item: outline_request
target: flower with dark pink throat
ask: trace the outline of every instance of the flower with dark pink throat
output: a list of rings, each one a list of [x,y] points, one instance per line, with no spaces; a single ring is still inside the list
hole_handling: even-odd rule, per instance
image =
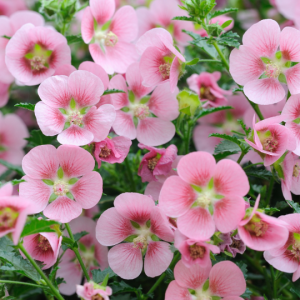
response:
[[[138,60],[138,58],[135,47],[132,43],[136,38],[138,33],[138,23],[135,10],[130,6],[124,6],[115,13],[115,0],[90,0],[90,5],[86,8],[82,19],[81,30],[83,39],[85,43],[89,44],[89,50],[94,61],[103,67],[108,74],[119,73],[125,73],[129,65]]]
[[[9,41],[6,47],[5,54],[5,62],[10,73],[20,82],[25,85],[36,85],[42,82],[47,78],[53,75],[58,67],[63,64],[71,63],[71,52],[65,37],[51,28],[36,26],[28,23],[22,26],[13,36]]]
[[[39,127],[45,135],[50,136],[58,135],[57,139],[62,144],[67,144],[80,146],[88,144],[93,141],[98,142],[106,138],[115,119],[115,111],[112,105],[108,104],[100,106],[98,109],[95,105],[99,102],[104,90],[103,84],[100,78],[88,71],[80,70],[74,72],[68,77],[62,75],[58,76],[54,76],[45,80],[38,88],[38,93],[42,101],[37,103],[35,107],[35,113]]]
[[[91,277],[91,271],[94,269],[98,269],[105,270],[108,266],[108,262],[107,258],[108,248],[99,244],[95,235],[96,222],[89,218],[81,216],[76,219],[71,221],[69,225],[74,234],[84,231],[88,232],[88,234],[80,238],[77,242],[79,246],[78,251],[87,270]],[[66,283],[61,283],[58,290],[65,295],[71,295],[75,293],[82,281],[83,272],[78,260],[76,258],[75,253],[71,249],[67,249],[61,260],[57,273],[57,277],[65,278],[64,279]],[[79,289],[84,295],[86,290]],[[109,295],[110,287],[106,290],[108,296]],[[91,290],[87,289],[87,293],[90,294]],[[89,299],[95,299],[91,298],[86,298]]]
[[[108,296],[112,295],[112,290],[111,288],[107,286],[105,287],[100,285],[93,282],[88,282],[83,285],[84,286],[78,285],[76,287],[76,292],[79,297],[84,300],[109,300]]]
[[[177,168],[178,176],[170,176],[164,183],[159,196],[159,205],[166,215],[173,218],[177,218],[177,227],[181,233],[192,239],[199,240],[208,240],[214,233],[216,228],[223,233],[227,233],[235,229],[244,216],[245,210],[245,202],[243,198],[247,193],[249,189],[249,184],[248,179],[244,171],[236,162],[226,159],[222,160],[217,163],[212,155],[206,152],[193,152],[180,159]]]
[[[80,147],[69,145],[62,145],[56,149],[53,145],[44,145],[33,148],[23,159],[22,166],[26,175],[22,178],[26,181],[20,184],[20,196],[30,199],[35,203],[31,213],[38,213],[42,211],[47,218],[58,221],[62,223],[66,223],[76,218],[82,213],[82,209],[89,209],[96,205],[100,199],[102,194],[102,179],[99,173],[93,171],[95,163],[93,156],[88,152]]]
[[[241,239],[238,234],[234,234],[233,232],[229,232],[231,233],[221,234],[218,236],[223,242],[220,243],[219,246],[221,252],[225,252],[226,251],[232,254],[233,257],[236,257],[237,253],[242,254],[244,253],[246,249],[246,245],[245,244]]]
[[[260,195],[259,195],[253,208],[247,208],[245,216],[238,226],[238,232],[240,239],[244,242],[246,246],[252,249],[257,251],[261,251],[270,250],[285,244],[288,238],[288,231],[283,221],[274,217],[268,216],[264,214],[264,210],[258,209],[260,199]]]
[[[243,300],[240,296],[246,291],[246,283],[242,271],[233,262],[227,261],[220,262],[211,267],[211,266],[204,268],[197,264],[195,264],[189,268],[180,260],[175,267],[174,272],[175,280],[170,283],[166,291],[165,300],[177,300],[208,299],[239,300]]]
[[[110,208],[101,215],[97,223],[96,234],[98,240],[102,245],[113,246],[109,251],[108,256],[108,261],[111,268],[117,275],[125,279],[133,279],[137,277],[141,274],[143,267],[143,256],[145,256],[144,263],[144,271],[148,277],[153,277],[158,276],[164,272],[172,261],[173,255],[168,242],[172,242],[174,238],[173,232],[166,217],[155,204],[151,197],[135,193],[124,193],[115,198],[114,204],[114,208]]]
[[[254,103],[266,105],[278,102],[284,98],[286,93],[281,83],[287,83],[288,88],[292,95],[300,92],[300,64],[293,65],[292,62],[300,62],[300,33],[297,29],[290,27],[286,27],[281,31],[277,22],[268,18],[259,22],[251,26],[246,32],[243,37],[243,44],[238,49],[234,49],[230,55],[230,72],[234,80],[239,84],[244,86],[245,95]]]
[[[166,81],[170,81],[170,87],[172,92],[176,90],[178,80],[183,73],[183,68],[182,66],[185,61],[185,59],[181,53],[173,46],[173,39],[170,33],[164,29],[160,28],[155,28],[148,31],[138,39],[136,46],[138,51],[141,56],[140,65],[141,75],[143,79],[143,85],[145,86],[152,87],[162,82]]]
[[[227,99],[223,96],[227,95],[231,95],[232,93],[231,91],[227,91],[222,89],[218,86],[217,82],[221,77],[221,72],[206,73],[208,72],[203,72],[199,74],[194,74],[187,79],[187,81],[189,88],[198,94],[201,101],[206,102],[203,106],[210,106],[214,107],[221,106],[227,104]]]
[[[125,137],[119,136],[115,136],[117,137],[110,138],[106,138],[102,141],[95,143],[94,156],[98,164],[99,169],[101,165],[101,161],[104,161],[112,164],[115,163],[122,163],[127,156],[129,152],[132,141],[129,139]]]
[[[135,63],[128,67],[126,74],[126,81],[123,76],[117,75],[112,78],[109,85],[109,89],[119,89],[125,91],[125,93],[115,93],[110,95],[111,102],[116,110],[116,119],[113,125],[113,129],[118,135],[126,137],[132,140],[136,138],[141,143],[148,146],[157,146],[168,142],[175,136],[175,126],[171,121],[177,118],[179,114],[178,102],[176,98],[177,94],[170,91],[170,83],[166,82],[156,87],[150,97],[146,96],[152,91],[154,87],[147,87],[143,84],[139,64]],[[128,88],[126,82],[127,80]]]
[[[166,148],[157,148],[146,146],[142,144],[138,144],[139,148],[151,151],[144,155],[140,164],[138,174],[142,178],[142,182],[146,182],[157,181],[156,176],[167,175],[171,171],[173,162],[174,162],[177,156],[177,148],[175,145],[171,145],[165,149]]]
[[[13,191],[13,187],[11,183],[7,183],[0,188],[0,238],[11,233],[13,242],[16,245],[19,241],[20,236],[26,221],[27,216],[30,212],[30,210],[34,204],[29,200],[22,197],[16,196],[12,196]]]

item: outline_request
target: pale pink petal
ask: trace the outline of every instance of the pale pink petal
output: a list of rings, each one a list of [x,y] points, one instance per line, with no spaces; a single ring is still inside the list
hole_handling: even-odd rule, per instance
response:
[[[213,218],[208,210],[200,207],[196,207],[190,209],[187,213],[181,216],[177,220],[177,225],[179,230],[185,235],[190,238],[198,240],[205,240],[210,238],[214,234],[215,230],[215,224]]]
[[[124,107],[129,105],[129,101],[128,98],[126,81],[122,75],[115,75],[111,80],[109,84],[109,88],[112,89],[118,89],[124,91],[124,93],[115,93],[110,95],[110,98],[113,105],[116,110],[118,110]]]
[[[92,172],[85,175],[78,180],[70,189],[70,191],[74,197],[76,202],[77,202],[85,209],[89,209],[95,206],[99,201],[102,195],[103,188],[103,183],[102,178],[99,173],[95,172]]]
[[[1,15],[0,20],[0,48],[4,50],[8,42],[8,39],[1,37],[5,35],[10,37],[13,36],[14,33],[11,22],[10,23],[10,18],[6,17],[8,16]]]
[[[163,120],[159,118],[153,118],[148,117],[139,121],[137,129],[137,140],[142,143],[148,146],[156,146],[164,144],[170,141],[174,137],[175,133],[175,127],[173,123],[169,121]]]
[[[174,269],[174,274],[176,282],[176,283],[182,287],[188,288],[193,290],[200,289],[208,278],[211,268],[210,266],[205,268],[202,267],[197,264],[195,264],[189,268],[185,266],[181,259],[176,265]]]
[[[152,197],[156,202],[159,198],[159,195],[162,187],[163,185],[163,183],[156,181],[151,181],[146,187],[144,194],[152,196]]]
[[[57,156],[56,148],[51,145],[43,145],[36,147],[29,151],[24,157],[22,162],[22,166],[25,174],[34,179],[53,179],[56,177],[56,173],[58,169],[59,163]]]
[[[104,91],[104,87],[102,82],[99,77],[87,71],[78,70],[74,72],[69,76],[68,80],[68,84],[70,92],[73,97],[80,108],[94,105],[99,102],[100,98]]]
[[[175,90],[176,89],[180,74],[181,70],[180,60],[176,57],[175,57],[171,65],[169,81],[170,83],[171,92],[173,93]]]
[[[97,222],[96,229],[96,237],[100,244],[107,246],[111,246],[119,243],[125,240],[129,236],[134,234],[135,230],[131,224],[129,219],[125,218],[117,212],[116,208],[109,208],[102,214]]]
[[[278,256],[273,256],[268,252],[270,251],[265,251],[264,253],[264,257],[267,262],[275,268],[280,271],[288,273],[292,273],[296,271],[297,270],[299,266],[299,262],[292,256],[294,255],[288,255],[287,251]]]
[[[279,217],[279,219],[285,221],[287,223],[287,227],[289,231],[294,232],[299,232],[300,230],[300,221],[299,214],[289,214],[287,215],[283,215]]]
[[[135,40],[137,36],[138,32],[138,22],[136,13],[133,7],[131,6],[123,6],[116,12],[110,25],[110,31],[117,35],[118,39],[122,41],[131,42]]]
[[[299,268],[295,271],[297,272],[294,272],[292,279],[293,283],[294,282],[300,278],[300,267],[297,267]]]
[[[161,275],[169,266],[173,258],[173,254],[171,250],[170,249],[170,244],[169,244],[165,242],[149,242],[148,245],[147,251],[145,257],[144,267],[145,273],[148,277],[155,277]]]
[[[250,48],[242,45],[237,49],[233,49],[231,53],[229,58],[230,66],[230,72],[233,78],[238,84],[245,85],[246,83],[259,78],[263,73],[265,69],[264,64],[258,55]]]
[[[192,300],[192,296],[190,293],[187,288],[182,288],[184,287],[179,286],[175,280],[173,280],[169,285],[166,291],[165,298],[165,300]]]
[[[41,101],[36,104],[35,109],[35,115],[39,126],[44,135],[49,136],[53,136],[58,134],[63,131],[64,126],[66,121],[66,117],[59,111],[59,109],[48,106]]]
[[[218,296],[224,297],[229,296],[238,296],[244,293],[246,289],[246,282],[243,274],[239,267],[232,262],[228,261],[224,261],[218,263],[213,266],[210,272],[209,277],[209,288],[212,294]]]
[[[67,108],[69,105],[72,96],[71,95],[69,91],[68,84],[68,77],[63,75],[59,75],[61,76],[53,76],[49,78],[42,82],[38,89],[38,92],[39,96],[44,103],[49,106],[55,108]]]
[[[139,248],[134,248],[134,243],[124,243],[115,246],[109,250],[108,255],[108,261],[111,268],[116,274],[122,278],[127,280],[136,278],[141,274],[143,265],[143,261],[141,251]]]
[[[286,78],[288,87],[291,93],[292,94],[296,94],[300,93],[299,82],[300,84],[300,65],[298,64],[288,69],[287,70],[285,73]]]
[[[148,196],[136,193],[124,193],[115,198],[114,205],[118,213],[126,218],[138,223],[143,224],[150,219],[151,212],[155,205],[153,200]]]
[[[266,19],[259,22],[251,26],[246,32],[243,37],[243,44],[248,47],[253,49],[259,57],[266,57],[273,58],[273,56],[277,50],[279,45],[280,39],[280,27],[276,21],[270,19]]]
[[[113,0],[90,0],[90,5],[92,13],[94,17],[99,25],[102,25],[111,19],[112,15],[114,14],[115,8],[115,1]]]
[[[70,66],[71,62],[71,50],[66,41],[64,41],[54,48],[52,54],[51,59],[49,64],[50,66],[50,68],[55,69],[59,67],[60,65],[69,64]],[[59,37],[55,37],[55,39],[59,39],[61,38],[61,34]]]
[[[179,108],[178,101],[176,97],[176,93],[171,93],[170,87],[170,83],[166,82],[156,87],[150,98],[149,103],[149,108],[157,117],[162,119],[171,121],[177,118],[179,114]]]
[[[94,20],[91,8],[89,6],[87,7],[86,7],[83,13],[81,25],[81,32],[83,41],[87,44],[91,41],[94,35]],[[96,2],[95,0],[94,2]]]
[[[199,186],[205,186],[208,184],[214,173],[216,168],[216,163],[214,157],[210,154],[206,152],[194,152],[185,156],[179,161],[177,169],[178,174],[185,182]]]
[[[244,87],[244,91],[246,96],[253,102],[257,104],[266,105],[267,105],[279,102],[285,97],[285,91],[278,79],[272,78],[265,78],[263,79],[258,79],[247,83]]]
[[[299,55],[300,49],[300,31],[295,28],[289,27],[285,27],[282,31],[280,35],[280,50],[282,54],[283,59],[290,61],[296,62],[300,62],[300,53]]]
[[[282,115],[287,115],[288,120],[292,121],[293,120],[298,119],[296,118],[300,117],[300,95],[293,95],[288,99],[290,100],[286,102],[283,109],[282,110]]]
[[[9,90],[10,84],[5,84],[7,83],[0,82],[0,107],[4,107],[7,103],[9,99]]]
[[[82,213],[82,208],[80,204],[64,196],[61,196],[53,202],[48,205],[43,212],[46,217],[52,220],[54,220],[63,223],[67,223],[76,218]]]
[[[94,137],[93,133],[88,130],[84,128],[82,128],[76,125],[72,125],[67,129],[65,130],[57,136],[58,143],[65,144],[80,146],[86,145],[92,142],[94,138]]]
[[[249,189],[249,184],[248,179],[244,171],[240,166],[240,165],[231,160],[225,159],[218,162],[213,175],[214,179],[214,188],[217,193],[223,195],[231,195],[244,196],[248,193]]]
[[[113,127],[114,130],[118,135],[126,137],[132,140],[136,138],[137,132],[136,134],[136,129],[133,120],[133,116],[128,113],[119,110],[117,111],[116,112],[116,117]]]
[[[107,73],[111,75],[114,73],[114,69],[107,57],[103,52],[99,45],[100,44],[90,44],[89,46],[89,50],[92,57],[96,64],[100,65]]]
[[[0,192],[0,197],[2,197],[11,196],[13,192],[13,187],[11,182],[7,182],[9,183],[5,183],[2,187],[1,185]]]
[[[165,181],[160,192],[159,199],[159,206],[168,216],[172,217],[176,217],[181,216],[188,212],[189,209],[193,203],[196,199],[197,195],[192,187],[184,181],[178,176],[171,176]]]
[[[15,32],[19,29],[25,24],[30,23],[34,25],[35,26],[44,26],[44,18],[39,13],[32,11],[19,11],[17,12],[16,12],[10,16],[10,21],[14,31]]]
[[[101,270],[103,270],[109,267],[108,260],[108,247],[102,245],[97,242],[96,241],[95,250],[95,257],[99,265]]]
[[[56,68],[54,75],[56,76],[57,75],[63,75],[68,77],[70,74],[77,70],[75,67],[69,64],[63,64],[65,65],[60,65],[60,66]]]
[[[94,170],[95,162],[91,154],[87,151],[79,147],[74,146],[70,145],[60,145],[57,150],[57,155],[59,163],[62,168],[64,173],[64,177],[70,178],[82,176]]]

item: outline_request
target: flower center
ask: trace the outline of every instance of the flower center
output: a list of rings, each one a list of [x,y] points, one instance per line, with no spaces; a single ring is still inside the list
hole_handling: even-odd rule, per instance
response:
[[[100,44],[104,43],[105,46],[109,47],[113,47],[117,44],[118,40],[118,36],[112,32],[111,31],[107,33],[100,30],[95,33],[95,40]]]
[[[258,237],[260,237],[264,236],[267,231],[270,225],[262,220],[257,221],[252,219],[249,223],[245,225],[246,230],[247,230],[251,233]]]
[[[264,139],[262,143],[263,148],[265,151],[272,152],[276,151],[278,145],[278,141],[276,139],[272,137],[267,137],[269,138]]]
[[[52,249],[50,244],[48,240],[44,236],[40,235],[38,236],[37,245],[38,249],[43,251],[47,251],[48,249]]]
[[[32,60],[30,61],[30,65],[32,70],[37,70],[37,71],[41,70],[45,68],[46,60],[42,57],[38,56],[34,56]]]
[[[159,68],[159,72],[160,72],[163,79],[168,79],[170,75],[171,64],[169,63],[164,63],[160,65]]]
[[[201,290],[202,291],[197,291],[196,294],[195,300],[212,300],[212,298],[208,290],[205,291]]]
[[[110,156],[111,152],[111,149],[110,149],[106,146],[102,147],[100,150],[99,157],[102,158],[108,158],[106,157]]]
[[[31,69],[37,71],[39,71],[46,68],[49,68],[49,64],[48,63],[51,55],[53,51],[52,50],[48,50],[44,48],[40,45],[39,44],[35,44],[33,48],[30,52],[25,55],[25,59],[26,59],[29,61]]]
[[[0,210],[0,231],[4,231],[13,228],[16,222],[16,220],[19,214],[17,211],[12,208],[8,207],[6,207]]]
[[[63,196],[65,195],[69,192],[68,185],[68,184],[62,181],[58,181],[54,183],[53,189],[54,193],[59,196]]]
[[[149,116],[150,114],[149,107],[147,105],[143,104],[140,104],[136,105],[133,109],[134,116],[140,119],[141,120],[142,120]]]
[[[103,300],[104,298],[98,294],[93,296],[92,295],[91,300]]]
[[[160,158],[156,156],[150,159],[148,159],[147,166],[150,171],[151,171],[152,173],[155,168]]]
[[[206,87],[204,86],[200,88],[200,98],[202,99],[206,99],[210,101],[215,101],[216,99],[216,98],[211,92],[209,87]]]
[[[132,247],[137,248],[143,250],[147,248],[147,244],[148,245],[146,236],[142,235],[139,236],[133,239],[134,246]]]
[[[83,116],[79,113],[81,112],[73,112],[70,116],[69,114],[68,120],[72,126],[72,124],[75,125],[80,126],[82,123]]]
[[[293,170],[293,177],[297,177],[296,178],[299,176],[299,172],[300,168],[297,163],[296,165],[295,163]]]
[[[231,237],[232,241],[232,242],[230,246],[232,248],[239,249],[242,243],[241,240],[234,239],[234,237]]]
[[[204,193],[199,194],[198,198],[196,200],[197,205],[203,208],[207,208],[211,203],[211,194],[207,192],[202,192]]]
[[[205,247],[194,244],[189,247],[190,257],[194,260],[198,258],[203,258],[205,254],[206,250]]]
[[[292,247],[292,249],[290,250],[292,254],[293,254],[295,258],[299,259],[300,257],[300,245],[297,243],[295,243]]]
[[[271,62],[267,64],[266,65],[265,73],[267,77],[272,78],[276,78],[280,75],[281,71],[281,69],[278,65],[273,62]]]

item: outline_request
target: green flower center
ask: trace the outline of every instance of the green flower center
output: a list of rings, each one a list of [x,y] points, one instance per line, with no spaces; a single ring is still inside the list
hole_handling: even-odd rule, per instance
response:
[[[8,230],[14,227],[17,219],[19,215],[19,212],[14,209],[10,207],[6,207],[1,209],[0,210],[0,231],[3,231]]]
[[[49,68],[49,61],[53,51],[45,49],[45,48],[38,44],[35,44],[32,50],[25,55],[25,59],[30,63],[30,66],[32,70],[39,71],[43,69]]]

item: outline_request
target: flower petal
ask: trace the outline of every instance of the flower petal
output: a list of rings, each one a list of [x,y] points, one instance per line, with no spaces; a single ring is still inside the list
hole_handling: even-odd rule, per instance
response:
[[[136,129],[134,124],[132,115],[131,115],[128,113],[118,110],[116,112],[116,117],[113,127],[114,130],[118,135],[126,137],[132,140],[136,138]]]
[[[114,93],[110,95],[110,98],[113,105],[116,110],[118,110],[124,107],[129,105],[128,94],[128,92],[126,82],[123,76],[121,75],[115,75],[111,80],[109,84],[109,88],[112,89],[117,89],[122,90],[125,92],[123,93]]]
[[[165,300],[192,300],[192,296],[190,293],[187,288],[182,288],[184,287],[179,286],[175,280],[173,280],[169,285],[166,291],[165,298]]]
[[[292,95],[300,93],[300,86],[299,88],[300,80],[300,65],[298,64],[288,69],[287,70],[285,73],[286,78],[288,87]]]
[[[288,61],[299,62],[300,60],[300,53],[299,55],[300,49],[300,31],[295,28],[289,27],[285,27],[282,31],[280,35],[280,50],[282,53],[283,60],[284,59]]]
[[[81,25],[81,32],[83,41],[87,44],[91,41],[94,35],[94,20],[91,8],[89,6],[87,7],[86,7],[83,13]]]
[[[71,126],[62,132],[57,136],[57,139],[59,143],[64,144],[80,146],[86,145],[92,142],[94,138],[94,137],[93,133],[88,130],[84,128],[82,128],[76,125],[71,125]]]
[[[110,20],[113,15],[115,11],[115,1],[113,0],[90,0],[90,5],[92,13],[94,17],[99,25],[103,25],[105,23]]]

